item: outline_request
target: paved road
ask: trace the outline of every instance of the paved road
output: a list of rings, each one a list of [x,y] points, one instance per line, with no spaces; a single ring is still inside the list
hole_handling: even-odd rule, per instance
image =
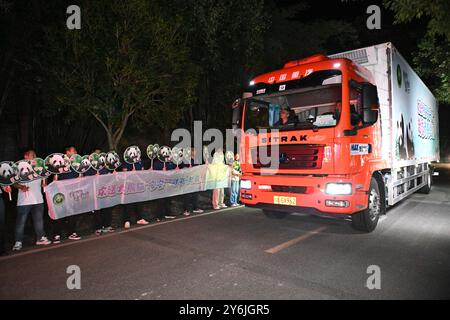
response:
[[[287,299],[379,299],[450,298],[450,183],[440,183],[428,196],[416,194],[391,209],[375,231],[370,234],[356,233],[346,222],[309,216],[293,215],[281,220],[269,220],[259,210],[246,208],[221,211],[131,230],[121,233],[53,247],[40,251],[30,251],[0,259],[0,299],[79,299]],[[66,267],[77,264],[81,269],[81,290],[68,290],[66,286]],[[375,264],[381,269],[381,290],[370,290],[365,287],[368,276],[367,267]]]

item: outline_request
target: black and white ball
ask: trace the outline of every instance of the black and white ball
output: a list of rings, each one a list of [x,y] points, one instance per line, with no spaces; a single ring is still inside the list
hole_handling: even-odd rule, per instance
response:
[[[131,146],[127,148],[124,153],[124,161],[128,163],[129,164],[134,164],[140,161],[141,161],[141,152],[139,147],[137,146]]]
[[[106,154],[106,166],[108,169],[109,170],[116,170],[121,164],[120,159],[118,155],[115,151],[111,151]]]
[[[183,161],[183,157],[184,151],[183,153],[183,148],[177,147],[173,147],[171,151],[171,159],[174,164],[177,165],[181,164]]]
[[[171,148],[167,146],[161,146],[160,149],[158,153],[158,159],[163,162],[167,162],[171,161]]]
[[[49,155],[45,160],[46,169],[50,172],[54,174],[56,174],[65,173],[70,171],[70,160],[64,155],[59,153],[56,153]]]
[[[160,147],[158,144],[150,144],[147,148],[147,156],[152,160],[156,158],[158,154]]]
[[[86,156],[83,156],[79,166],[78,171],[80,173],[84,173],[88,171],[91,167],[91,163],[88,155],[84,155]]]
[[[15,166],[16,165],[20,182],[29,182],[39,177],[39,176],[34,170],[32,166],[31,161],[25,160],[19,160],[21,161],[16,162]]]
[[[106,155],[105,153],[101,153],[99,156],[98,160],[99,164],[104,166],[106,163]]]
[[[102,153],[98,154],[97,153],[93,153],[89,156],[89,160],[91,164],[91,167],[97,171],[99,171],[103,169],[105,167],[106,163],[106,153]]]
[[[11,185],[19,181],[18,173],[17,168],[13,162],[5,161],[0,163],[0,185],[7,186]]]

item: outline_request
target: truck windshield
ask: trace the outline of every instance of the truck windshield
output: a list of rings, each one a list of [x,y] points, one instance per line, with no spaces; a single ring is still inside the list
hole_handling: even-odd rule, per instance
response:
[[[258,130],[263,129],[296,130],[309,129],[316,129],[326,127],[332,127],[336,126],[339,120],[341,112],[341,84],[325,85],[305,88],[279,93],[248,98],[246,100],[245,130],[252,129]]]

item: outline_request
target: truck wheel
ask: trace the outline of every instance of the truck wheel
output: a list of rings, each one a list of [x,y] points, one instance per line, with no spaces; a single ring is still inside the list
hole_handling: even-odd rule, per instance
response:
[[[265,216],[271,219],[282,219],[286,217],[290,213],[285,212],[270,210],[264,209],[262,210]]]
[[[380,215],[382,211],[382,200],[378,184],[376,180],[372,177],[368,194],[368,205],[367,209],[352,215],[352,225],[354,229],[361,231],[368,232],[372,232],[376,228]]]
[[[426,178],[427,184],[420,189],[419,188],[418,193],[427,194],[429,194],[431,190],[432,182],[432,177],[431,173],[430,173],[426,175]]]

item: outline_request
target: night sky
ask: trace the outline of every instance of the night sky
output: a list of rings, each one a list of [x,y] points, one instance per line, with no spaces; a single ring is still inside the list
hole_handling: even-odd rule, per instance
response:
[[[410,63],[414,51],[417,47],[417,43],[425,33],[426,29],[426,21],[418,21],[408,24],[394,24],[394,17],[393,12],[384,8],[381,1],[367,0],[360,1],[350,0],[346,1],[338,0],[330,0],[328,1],[306,1],[309,8],[299,13],[295,18],[304,22],[318,18],[326,20],[344,20],[352,25],[358,31],[358,35],[361,47],[387,42],[392,42],[395,46]],[[366,21],[369,16],[366,12],[367,7],[371,5],[378,5],[381,9],[381,30],[368,30],[366,26]],[[299,2],[294,0],[279,0],[275,2],[281,8],[288,8]],[[357,47],[348,49],[354,49]]]

